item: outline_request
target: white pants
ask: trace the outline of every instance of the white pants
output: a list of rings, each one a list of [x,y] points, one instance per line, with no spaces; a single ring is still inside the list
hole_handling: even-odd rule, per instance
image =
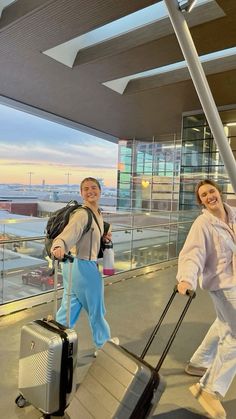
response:
[[[209,367],[207,371],[200,381],[201,386],[203,386],[206,391],[213,393],[218,393],[224,397],[236,373],[236,287],[218,290],[209,292],[213,301],[217,315],[217,318],[209,330],[202,343],[191,359],[191,362],[202,366]]]
[[[216,355],[218,343],[219,342],[218,321],[218,317],[211,326],[208,331],[202,342],[195,352],[194,353],[190,360],[191,364],[197,367],[202,367],[207,368],[211,366]]]

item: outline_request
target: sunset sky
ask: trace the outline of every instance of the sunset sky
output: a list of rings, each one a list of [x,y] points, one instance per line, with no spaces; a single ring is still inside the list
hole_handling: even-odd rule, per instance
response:
[[[84,177],[89,176],[103,178],[106,186],[116,186],[118,149],[118,145],[70,128],[40,118],[5,106],[0,104],[0,158],[1,172],[0,183],[5,184],[16,183],[29,184],[30,175],[32,184],[42,184],[44,179],[46,184],[62,184],[67,183],[69,174],[69,180],[70,184],[74,184],[79,183]]]

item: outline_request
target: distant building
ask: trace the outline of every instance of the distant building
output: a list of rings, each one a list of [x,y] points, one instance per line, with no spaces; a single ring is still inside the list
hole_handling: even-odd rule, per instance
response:
[[[15,214],[19,214],[21,215],[37,217],[38,210],[38,206],[37,202],[28,202],[25,200],[21,202],[9,201],[1,201],[1,198],[0,200],[0,209],[5,210],[6,210],[11,213]]]

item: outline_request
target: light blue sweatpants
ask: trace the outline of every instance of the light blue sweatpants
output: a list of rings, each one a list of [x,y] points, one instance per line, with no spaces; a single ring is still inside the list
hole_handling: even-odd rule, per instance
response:
[[[72,268],[72,286],[71,293],[70,316],[70,327],[73,327],[78,319],[82,308],[84,308],[88,314],[91,329],[94,343],[97,348],[100,348],[106,341],[110,339],[110,327],[105,319],[104,292],[104,283],[95,261],[76,259],[75,257]],[[69,262],[64,262],[62,267],[64,286],[64,292],[60,308],[57,313],[56,320],[60,323],[66,326],[67,324],[66,317],[68,298],[68,286]]]

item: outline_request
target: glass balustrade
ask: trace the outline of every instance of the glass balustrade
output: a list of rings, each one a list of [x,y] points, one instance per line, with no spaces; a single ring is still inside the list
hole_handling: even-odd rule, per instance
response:
[[[48,295],[54,288],[51,259],[46,255],[44,247],[44,234],[47,218],[30,218],[0,220],[0,305],[5,305],[12,302],[25,300],[38,295]],[[195,211],[183,211],[178,212],[132,213],[124,213],[104,214],[104,218],[112,224],[115,256],[115,267],[116,273],[124,272],[149,265],[177,258],[190,227],[199,212]],[[60,290],[63,286],[63,279],[59,268],[58,286]],[[105,277],[105,284],[115,280],[116,275],[112,277]],[[102,259],[98,264],[102,272]],[[24,306],[24,301],[20,306]]]

